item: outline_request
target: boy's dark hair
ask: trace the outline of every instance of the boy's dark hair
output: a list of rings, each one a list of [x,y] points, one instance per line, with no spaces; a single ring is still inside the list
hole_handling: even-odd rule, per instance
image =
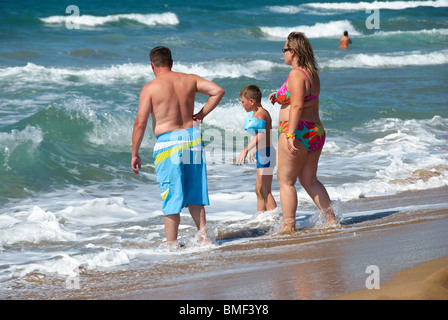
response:
[[[150,52],[149,56],[151,61],[153,62],[155,67],[164,67],[168,66],[169,67],[171,66],[173,61],[172,58],[171,52],[169,48],[161,46],[160,46],[153,48]]]
[[[254,99],[257,103],[261,103],[262,94],[260,89],[258,86],[254,85],[248,85],[241,90],[240,95],[241,96],[245,97],[247,99]]]
[[[344,36],[348,36],[348,31],[344,31]]]

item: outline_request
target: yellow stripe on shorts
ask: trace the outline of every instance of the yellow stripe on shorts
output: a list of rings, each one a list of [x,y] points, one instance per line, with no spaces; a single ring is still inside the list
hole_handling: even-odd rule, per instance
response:
[[[155,157],[155,165],[157,165],[168,158],[172,155],[180,151],[197,145],[201,143],[202,143],[202,136],[192,141],[182,144],[174,146],[171,148],[167,150],[162,152],[156,156]]]

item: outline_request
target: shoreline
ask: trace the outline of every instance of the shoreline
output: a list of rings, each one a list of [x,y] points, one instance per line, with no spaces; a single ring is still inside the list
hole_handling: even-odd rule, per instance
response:
[[[290,235],[269,234],[253,237],[248,241],[241,240],[238,234],[216,248],[187,255],[183,254],[171,256],[170,261],[140,263],[123,270],[81,270],[79,277],[79,289],[67,289],[65,277],[37,274],[31,274],[21,279],[16,285],[19,290],[6,289],[0,298],[7,300],[23,299],[134,300],[289,300],[402,299],[410,298],[415,299],[446,299],[444,290],[448,288],[447,277],[448,258],[448,210],[444,204],[448,188],[444,187],[436,190],[406,193],[386,198],[364,199],[344,205],[344,213],[364,211],[369,215],[352,217],[348,214],[339,229],[304,228]],[[380,273],[380,290],[366,290],[367,266],[378,266]],[[400,288],[396,295],[390,288]]]
[[[258,244],[263,253],[257,259],[253,257],[241,258],[235,255],[236,264],[227,268],[223,265],[221,269],[176,279],[168,285],[129,292],[118,298],[122,299],[167,300],[267,300],[317,300],[340,299],[372,299],[367,295],[358,297],[358,292],[365,289],[367,275],[365,267],[376,264],[381,272],[379,296],[390,296],[395,299],[406,298],[400,290],[397,295],[392,295],[388,288],[395,286],[396,274],[411,274],[401,280],[401,288],[406,282],[421,283],[430,290],[431,279],[427,281],[427,277],[442,265],[448,266],[448,249],[446,245],[448,224],[448,210],[430,210],[422,214],[403,213],[399,218],[406,221],[398,221],[391,217],[381,218],[387,222],[379,226],[371,221],[365,221],[365,228],[357,228],[355,233],[350,227],[324,231],[318,235],[312,234],[313,241],[308,243],[306,239],[310,231],[305,230],[285,239],[279,245],[273,241],[265,241]],[[438,284],[446,283],[445,273],[435,275]],[[424,263],[424,273],[417,266]],[[414,278],[414,267],[420,276]],[[426,296],[415,294],[415,300]],[[429,299],[438,298],[432,294]],[[374,292],[370,289],[367,294]],[[371,298],[378,299],[378,295]]]

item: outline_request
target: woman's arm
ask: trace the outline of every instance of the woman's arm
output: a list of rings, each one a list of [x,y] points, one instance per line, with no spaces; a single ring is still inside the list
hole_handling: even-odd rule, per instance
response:
[[[297,70],[292,70],[290,76],[288,80],[288,88],[290,95],[291,103],[289,113],[289,126],[287,134],[288,142],[288,148],[291,152],[295,154],[300,151],[294,146],[295,139],[292,139],[299,122],[302,116],[303,110],[305,106],[304,102],[305,94],[306,89],[304,76]]]

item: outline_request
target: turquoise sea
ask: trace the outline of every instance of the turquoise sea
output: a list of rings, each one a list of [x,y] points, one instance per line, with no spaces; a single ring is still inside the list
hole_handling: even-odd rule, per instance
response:
[[[385,197],[409,191],[437,189],[448,185],[448,0],[422,1],[329,2],[325,1],[191,1],[177,0],[155,1],[17,1],[3,0],[0,7],[0,298],[9,297],[18,285],[25,286],[32,279],[77,277],[84,272],[111,271],[143,268],[152,264],[171,265],[173,259],[180,264],[197,255],[242,242],[250,243],[254,237],[276,237],[274,230],[277,223],[270,218],[256,218],[255,163],[235,167],[234,160],[248,139],[243,127],[245,113],[239,102],[240,89],[249,84],[259,85],[263,93],[262,105],[271,113],[276,131],[279,106],[269,104],[268,95],[279,88],[288,75],[289,67],[284,64],[281,50],[289,31],[302,31],[309,37],[320,67],[321,87],[320,104],[321,118],[328,134],[318,174],[338,208],[338,217],[341,222],[375,213],[374,208],[352,205],[348,211],[343,208],[361,198]],[[163,248],[164,233],[160,199],[152,159],[154,136],[149,127],[141,151],[143,166],[141,175],[133,174],[130,167],[131,137],[141,87],[154,78],[149,64],[148,51],[159,44],[170,47],[173,53],[175,71],[197,74],[222,86],[227,91],[221,103],[202,125],[207,152],[210,200],[207,217],[216,237],[213,248],[199,248],[194,243],[195,229],[187,211],[182,213],[179,235],[184,247],[175,253]],[[315,206],[297,183],[300,202],[297,212],[297,229],[318,225]],[[338,50],[339,38],[346,29],[353,42],[348,50]],[[435,208],[448,209],[447,200],[431,204]],[[279,204],[279,186],[274,178],[273,193]],[[197,95],[196,108],[201,108],[207,97]],[[417,204],[406,210],[420,210]]]

